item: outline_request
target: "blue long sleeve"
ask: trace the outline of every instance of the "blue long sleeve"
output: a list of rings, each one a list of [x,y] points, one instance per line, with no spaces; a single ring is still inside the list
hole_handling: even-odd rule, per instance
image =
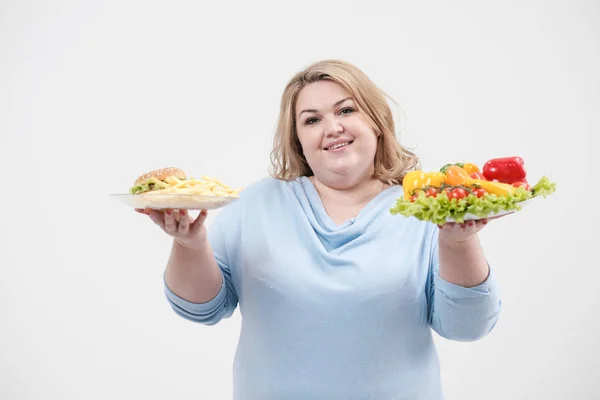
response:
[[[437,231],[434,231],[431,264],[427,288],[429,303],[429,322],[433,330],[441,336],[448,339],[460,341],[473,341],[481,339],[491,332],[498,320],[501,309],[501,303],[499,286],[495,278],[492,267],[486,280],[477,286],[466,288],[446,281],[439,276],[439,259],[437,241]]]
[[[390,215],[389,208],[402,193],[401,185],[388,188],[367,204],[355,218],[338,226],[329,218],[312,183],[306,178],[286,182],[268,178],[247,188],[240,199],[221,210],[209,228],[209,239],[224,278],[221,289],[215,298],[205,304],[192,304],[178,297],[165,285],[167,299],[177,314],[189,320],[211,326],[228,317],[239,307],[243,319],[234,368],[234,400],[265,400],[321,398],[334,399],[443,399],[438,358],[433,339],[433,331],[450,340],[467,341],[481,339],[493,329],[500,311],[499,290],[493,273],[479,286],[467,289],[445,281],[438,276],[437,226],[414,219]]]
[[[230,317],[235,310],[238,300],[227,268],[224,268],[222,263],[218,262],[223,274],[223,282],[219,291],[215,297],[206,303],[192,303],[176,295],[168,286],[165,279],[164,282],[165,294],[169,303],[175,312],[180,316],[191,321],[208,325],[214,325],[224,318]]]

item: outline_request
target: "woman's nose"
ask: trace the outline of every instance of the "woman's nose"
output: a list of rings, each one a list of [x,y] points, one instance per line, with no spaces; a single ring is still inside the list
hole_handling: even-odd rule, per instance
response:
[[[331,118],[326,120],[326,122],[324,126],[324,135],[327,136],[331,136],[338,135],[343,132],[344,128],[335,118]]]

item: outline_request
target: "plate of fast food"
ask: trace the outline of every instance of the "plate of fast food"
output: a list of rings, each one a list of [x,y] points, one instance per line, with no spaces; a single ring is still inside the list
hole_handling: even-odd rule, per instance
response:
[[[116,199],[130,206],[141,209],[148,208],[159,210],[163,209],[194,210],[211,210],[221,208],[240,198],[241,188],[235,189],[211,177],[203,176],[199,179],[188,177],[185,171],[176,167],[166,167],[147,172],[137,178],[127,193],[110,194]]]
[[[555,192],[556,184],[543,175],[534,185],[529,182],[523,158],[516,156],[493,158],[486,161],[481,168],[473,163],[457,162],[446,164],[437,171],[429,171],[417,170],[408,172],[403,179],[402,185],[404,193],[390,209],[391,214],[415,218],[437,224],[452,222],[462,223],[466,221],[497,217],[519,211],[525,206],[530,205],[534,199],[547,197]]]

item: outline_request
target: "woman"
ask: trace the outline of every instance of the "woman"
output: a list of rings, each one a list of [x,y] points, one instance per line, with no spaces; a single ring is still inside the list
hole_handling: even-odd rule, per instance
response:
[[[204,210],[194,221],[184,210],[177,219],[171,209],[163,213],[146,210],[151,219],[175,239],[165,273],[165,293],[176,314],[210,326],[231,315],[239,303],[242,327],[234,365],[234,399],[264,400],[305,399],[442,399],[438,359],[431,330],[450,340],[477,341],[492,330],[500,310],[498,291],[476,234],[488,221],[438,226],[413,219],[391,215],[389,209],[402,192],[402,176],[417,165],[416,157],[397,143],[392,115],[382,92],[356,67],[341,61],[322,61],[295,75],[283,93],[280,117],[272,153],[273,175],[246,188],[240,199],[223,209],[207,232],[203,224],[207,215]]]

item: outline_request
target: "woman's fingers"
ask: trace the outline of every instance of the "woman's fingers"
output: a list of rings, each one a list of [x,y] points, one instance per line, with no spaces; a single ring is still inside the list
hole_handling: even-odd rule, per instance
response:
[[[165,231],[170,234],[173,235],[177,232],[177,222],[174,215],[173,210],[169,209],[164,210],[164,215]]]
[[[190,230],[194,232],[198,232],[199,230],[203,225],[206,219],[207,215],[207,210],[201,210],[199,214],[190,226]]]
[[[487,219],[482,219],[484,220],[469,220],[462,223],[453,222],[449,222],[445,224],[441,225],[437,224],[440,229],[445,229],[462,230],[471,229],[474,227],[480,227],[478,226],[487,224]]]
[[[165,230],[165,221],[164,212],[155,210],[145,210],[145,212],[150,218],[150,219],[164,230]]]
[[[177,232],[180,236],[184,236],[188,234],[190,223],[190,219],[188,215],[186,210],[179,210],[179,222]]]
[[[154,210],[150,208],[135,208],[134,210],[139,213],[147,215],[150,215]]]
[[[207,216],[207,211],[203,209],[200,213],[193,221],[189,215],[187,210],[178,210],[168,209],[162,210],[144,209],[136,208],[135,211],[139,213],[148,215],[152,221],[162,228],[165,232],[174,237],[178,237],[182,238],[190,235],[191,234],[197,234],[200,228],[202,227]]]

